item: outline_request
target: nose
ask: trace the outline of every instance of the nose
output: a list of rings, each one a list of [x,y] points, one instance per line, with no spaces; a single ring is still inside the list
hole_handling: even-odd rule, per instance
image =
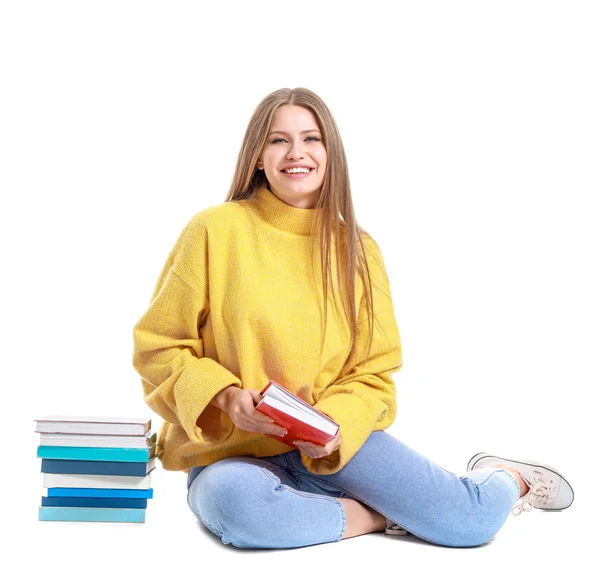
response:
[[[301,156],[304,156],[304,151],[302,148],[302,142],[300,142],[292,141],[290,149],[287,155],[287,157],[293,160],[297,159]]]

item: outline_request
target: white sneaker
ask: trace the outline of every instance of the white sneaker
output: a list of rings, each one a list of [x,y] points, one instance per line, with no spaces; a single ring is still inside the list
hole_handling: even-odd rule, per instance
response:
[[[503,458],[487,453],[479,453],[472,457],[467,466],[467,471],[498,465],[507,466],[517,470],[529,488],[527,494],[520,499],[511,512],[516,516],[524,512],[529,512],[533,507],[545,510],[562,510],[568,508],[574,500],[574,493],[572,488],[565,478],[557,471],[547,465],[531,461],[520,461]]]
[[[386,518],[387,525],[384,534],[389,535],[398,535],[402,536],[403,535],[407,535],[408,533],[407,531],[398,525]]]

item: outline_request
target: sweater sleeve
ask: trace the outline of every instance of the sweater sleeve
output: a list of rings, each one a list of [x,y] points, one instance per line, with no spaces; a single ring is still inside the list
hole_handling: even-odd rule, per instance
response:
[[[205,323],[209,311],[208,288],[208,252],[206,228],[196,214],[183,230],[167,259],[153,293],[149,307],[134,327],[133,365],[141,377],[144,399],[151,409],[167,421],[181,426],[193,443],[206,445],[223,442],[231,436],[234,426],[228,415],[210,403],[214,396],[230,385],[241,386],[241,380],[218,362],[205,356],[200,330]]]
[[[392,424],[396,416],[396,390],[391,375],[402,367],[403,362],[401,342],[393,307],[388,278],[379,248],[374,240],[370,240],[369,245],[365,242],[373,289],[373,302],[375,317],[373,328],[373,342],[369,356],[365,357],[369,336],[369,325],[367,315],[366,300],[364,293],[359,308],[356,342],[357,348],[352,360],[348,364],[349,370],[327,387],[314,406],[340,424],[342,443],[332,454],[323,458],[312,459],[300,452],[302,463],[312,473],[325,475],[339,472],[360,449],[374,430],[383,430]]]

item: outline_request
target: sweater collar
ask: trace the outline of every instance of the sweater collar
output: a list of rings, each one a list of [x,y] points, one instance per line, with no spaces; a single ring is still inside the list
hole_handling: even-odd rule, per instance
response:
[[[290,205],[281,200],[265,186],[261,186],[256,193],[254,198],[248,201],[250,205],[264,221],[283,231],[299,235],[310,235],[313,220],[317,212],[316,208],[308,209],[298,208]]]

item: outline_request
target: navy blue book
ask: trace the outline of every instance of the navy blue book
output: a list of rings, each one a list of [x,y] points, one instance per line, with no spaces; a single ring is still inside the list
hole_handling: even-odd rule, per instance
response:
[[[123,462],[101,461],[69,460],[41,459],[41,472],[59,474],[78,474],[101,475],[136,476],[144,477],[156,467],[156,456],[147,462]]]
[[[95,498],[73,497],[48,497],[42,496],[42,506],[57,507],[90,507],[113,508],[134,508],[143,509],[147,508],[147,499],[119,498]]]

